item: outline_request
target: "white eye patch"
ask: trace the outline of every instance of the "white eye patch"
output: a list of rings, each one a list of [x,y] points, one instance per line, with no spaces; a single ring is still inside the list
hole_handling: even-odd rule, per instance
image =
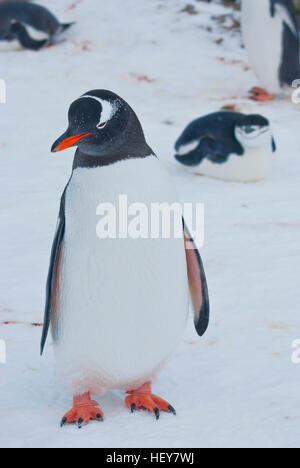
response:
[[[256,134],[262,134],[268,132],[269,128],[268,126],[262,126],[254,125],[253,127],[252,125],[253,133]]]
[[[269,126],[250,125],[250,126],[241,127],[237,127],[236,130],[239,133],[245,136],[246,137],[251,138],[258,135],[263,134],[269,131]],[[250,132],[246,130],[250,127],[252,131]]]
[[[114,105],[110,102],[97,97],[88,95],[84,95],[79,99],[87,98],[92,99],[100,103],[102,107],[102,112],[100,113],[99,122],[97,125],[97,128],[101,129],[105,127],[107,123],[113,116],[116,112],[117,110],[117,106],[116,104]]]

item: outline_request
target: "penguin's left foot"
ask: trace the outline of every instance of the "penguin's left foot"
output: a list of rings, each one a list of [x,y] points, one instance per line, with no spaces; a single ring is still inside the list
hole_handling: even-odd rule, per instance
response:
[[[126,397],[125,402],[126,406],[133,412],[139,409],[145,409],[153,413],[157,420],[159,419],[160,415],[160,411],[165,411],[176,415],[176,411],[168,402],[157,396],[152,393],[151,384],[149,381],[142,386],[136,390],[127,391],[128,396]]]
[[[264,102],[274,100],[275,96],[276,95],[268,93],[265,89],[258,87],[254,87],[250,92],[250,99],[261,102]]]
[[[91,400],[89,392],[83,395],[74,397],[73,402],[73,407],[63,418],[61,422],[61,426],[62,428],[65,424],[76,423],[79,429],[90,421],[92,420],[103,421],[104,413],[99,409],[97,401]]]

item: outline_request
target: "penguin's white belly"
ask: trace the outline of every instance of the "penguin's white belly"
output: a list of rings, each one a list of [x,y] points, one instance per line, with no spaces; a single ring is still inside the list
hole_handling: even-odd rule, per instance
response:
[[[203,160],[200,165],[194,168],[194,172],[201,175],[205,175],[214,178],[221,179],[226,181],[241,182],[255,182],[264,179],[268,174],[270,170],[272,154],[271,149],[264,147],[260,147],[256,148],[247,148],[243,156],[240,156],[232,153],[226,163],[219,164],[213,163],[207,159]]]
[[[248,54],[250,65],[260,81],[261,85],[268,91],[272,93],[278,93],[281,87],[280,80],[280,67],[282,62],[283,52],[283,23],[280,15],[271,16],[270,9],[270,2],[266,0],[243,0],[242,5],[242,27],[245,46]]]
[[[100,202],[113,203],[117,208],[120,194],[128,195],[128,203],[138,202],[148,205],[153,201],[173,203],[175,196],[167,176],[156,158],[134,159],[95,169],[75,169],[66,194],[66,228],[63,243],[56,321],[53,332],[57,361],[73,394],[82,394],[88,390],[97,395],[112,387],[127,390],[137,387],[153,377],[180,341],[186,324],[188,309],[188,295],[185,253],[183,239],[100,239],[96,234],[96,226],[99,219],[95,211]]]

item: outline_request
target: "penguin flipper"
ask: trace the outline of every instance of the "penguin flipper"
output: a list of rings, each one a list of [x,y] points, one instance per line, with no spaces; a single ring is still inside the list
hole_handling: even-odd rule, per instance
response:
[[[206,331],[209,324],[210,309],[208,289],[205,272],[200,254],[194,241],[188,230],[183,219],[185,246],[189,286],[194,312],[194,321],[196,330],[199,336],[203,336]]]
[[[48,43],[48,40],[36,40],[30,37],[25,27],[22,23],[17,22],[12,24],[10,30],[10,34],[14,35],[16,38],[24,48],[32,50],[38,50],[43,47]]]
[[[286,0],[271,0],[271,14],[274,18],[274,16],[279,15],[283,21],[298,40],[298,27],[295,8],[294,7],[293,2],[286,2]]]
[[[212,162],[216,164],[221,164],[227,161],[229,157],[229,154],[222,142],[216,140],[211,137],[206,137],[201,142],[199,148],[199,152],[200,150],[203,159],[207,159]],[[231,151],[239,155],[243,155],[245,153],[238,143]]]
[[[280,69],[280,77],[281,85],[290,85],[299,77],[300,71],[300,67],[299,54],[300,50],[299,45],[299,34],[298,25],[295,6],[292,1],[288,2],[285,0],[272,0],[271,5],[271,15],[280,17],[284,26],[283,39],[283,52],[282,61]]]
[[[50,325],[51,315],[53,311],[53,307],[55,298],[55,289],[59,263],[61,248],[64,236],[65,228],[65,190],[61,199],[60,208],[57,227],[52,246],[47,282],[46,287],[46,299],[44,317],[44,322],[41,341],[41,354],[42,356]]]

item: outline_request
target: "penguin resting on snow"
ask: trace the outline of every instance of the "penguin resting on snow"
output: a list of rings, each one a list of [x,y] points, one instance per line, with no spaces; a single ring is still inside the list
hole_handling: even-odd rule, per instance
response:
[[[195,173],[228,181],[245,182],[254,182],[264,179],[268,173],[272,160],[272,152],[276,152],[276,145],[271,132],[269,121],[261,115],[249,115],[233,112],[220,111],[200,118],[189,124],[175,144],[176,155],[175,159]]]
[[[22,3],[14,1],[6,1],[0,4],[0,40],[7,41],[18,40],[23,47],[28,49],[37,50],[47,45],[54,44],[58,36],[75,23],[61,24],[53,14],[49,10],[42,6],[36,4],[26,3]],[[30,36],[31,31],[36,31],[40,36],[42,32],[43,38],[38,40]],[[27,31],[29,27],[30,33]]]
[[[154,202],[172,204],[177,198],[167,174],[146,142],[141,125],[135,113],[125,101],[111,91],[95,90],[83,95],[72,104],[69,110],[69,129],[53,144],[52,153],[77,145],[71,177],[62,195],[57,228],[52,249],[47,285],[44,325],[41,346],[43,352],[50,323],[57,362],[74,397],[73,408],[62,419],[62,425],[75,422],[79,427],[91,420],[103,420],[103,414],[96,401],[91,401],[91,394],[100,395],[110,389],[121,389],[128,393],[125,402],[130,411],[145,408],[159,418],[160,411],[176,412],[169,403],[152,393],[151,382],[182,338],[188,315],[188,281],[195,313],[195,327],[201,337],[206,330],[209,320],[209,303],[206,279],[200,255],[184,223],[180,227],[182,237],[166,239],[98,238],[96,234],[96,209],[99,203],[108,202],[117,205],[120,194],[126,194],[130,203],[140,202],[149,207]]]
[[[265,101],[272,100],[276,94],[279,94],[286,85],[290,87],[294,80],[299,79],[300,75],[299,40],[299,33],[295,8],[292,0],[242,0],[242,29],[245,46],[248,54],[250,65],[264,88],[256,87],[251,92],[251,98],[258,101]]]

